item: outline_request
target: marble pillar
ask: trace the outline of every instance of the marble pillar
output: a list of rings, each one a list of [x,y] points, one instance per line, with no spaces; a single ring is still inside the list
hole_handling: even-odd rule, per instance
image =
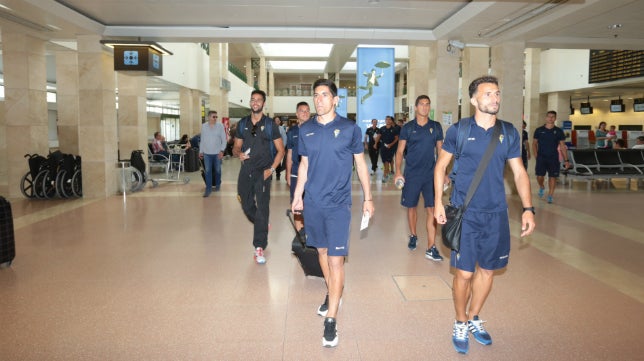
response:
[[[48,114],[46,98],[46,74],[45,41],[20,32],[13,32],[3,28],[2,37],[2,56],[5,93],[4,110],[4,118],[6,133],[6,152],[1,153],[6,159],[6,174],[7,193],[10,198],[21,196],[20,184],[21,178],[29,171],[25,154],[37,153],[46,156],[49,150],[48,135]]]
[[[524,119],[527,124],[526,130],[531,137],[534,132],[534,130],[542,124],[545,117],[545,112],[540,107],[540,62],[541,50],[539,49],[532,48],[526,49],[525,72],[524,116]]]
[[[556,124],[558,127],[562,127],[562,121],[570,119],[570,92],[558,92],[554,93],[549,93],[547,96],[547,109],[542,110],[541,114],[542,124],[545,117],[547,111],[553,110],[557,112],[557,117]]]
[[[430,81],[433,97],[430,96],[431,102],[431,106],[434,110],[434,120],[440,122],[445,132],[447,127],[458,120],[459,73],[460,57],[460,49],[452,53],[446,51],[448,41],[441,40],[436,42],[436,47],[433,55],[436,59],[436,65]],[[415,102],[415,98],[409,100]]]
[[[474,48],[468,47],[463,50],[462,55],[462,72],[461,76],[462,80],[461,91],[461,118],[469,117],[474,114],[474,109],[470,103],[469,90],[469,84],[475,79],[481,76],[488,75],[489,71],[489,58],[490,48]]]
[[[148,135],[147,126],[148,121],[147,116],[147,76],[146,72],[132,71],[117,71],[118,103],[117,117],[118,123],[118,147],[121,159],[129,159],[133,150],[143,150],[147,153],[148,148],[147,143],[148,138],[153,135]]]
[[[7,139],[6,135],[7,131],[6,124],[6,119],[4,109],[4,101],[0,101],[0,194],[8,195],[8,168]]]
[[[115,74],[113,68],[113,55],[105,52],[100,44],[101,36],[97,35],[82,35],[77,37],[79,73],[79,116],[80,120],[79,153],[82,159],[83,197],[88,198],[99,198],[117,194],[117,156],[118,152],[117,137],[117,124],[115,90]]]
[[[498,117],[512,123],[519,129],[521,129],[524,99],[523,92],[525,83],[524,70],[524,56],[525,44],[522,42],[508,42],[492,47],[491,66],[492,72],[490,73],[498,78],[501,92],[501,105]]]
[[[415,117],[414,105],[414,101],[417,96],[423,94],[429,95],[430,86],[429,83],[431,70],[430,63],[430,47],[428,46],[423,47],[419,46],[409,46],[409,65],[407,81],[408,86],[408,90],[407,94],[408,98],[409,114],[409,121]]]
[[[57,112],[57,128],[60,152],[79,155],[79,86],[78,55],[76,51],[58,51],[55,56],[56,62],[56,90]]]
[[[259,78],[258,84],[259,90],[267,91],[267,71],[266,60],[264,56],[260,57]]]
[[[180,135],[187,134],[191,137],[200,132],[201,126],[201,93],[197,90],[182,87],[180,90]]]
[[[269,72],[268,77],[269,79],[267,93],[267,98],[265,108],[265,110],[273,116],[275,116],[274,105],[273,100],[274,102],[275,90],[275,78],[274,73],[272,69],[270,69]]]
[[[222,79],[227,79],[228,69],[228,43],[210,43],[210,53],[209,57],[210,63],[210,104],[209,109],[217,111],[219,116],[222,117],[228,116],[228,91],[221,88]]]

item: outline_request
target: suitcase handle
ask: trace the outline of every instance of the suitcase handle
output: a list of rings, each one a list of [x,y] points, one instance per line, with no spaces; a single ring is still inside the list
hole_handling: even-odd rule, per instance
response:
[[[301,232],[297,230],[295,223],[293,218],[294,214],[291,209],[287,209],[286,211],[286,215],[290,222],[295,232],[298,239],[303,245],[306,244],[306,239],[305,241],[304,237]],[[302,210],[299,214],[303,214]]]

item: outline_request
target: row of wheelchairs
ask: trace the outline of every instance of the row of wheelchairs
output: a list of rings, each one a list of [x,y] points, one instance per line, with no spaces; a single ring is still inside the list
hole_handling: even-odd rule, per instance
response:
[[[48,153],[47,157],[37,154],[27,154],[23,157],[27,158],[29,170],[21,179],[21,191],[24,196],[28,198],[39,199],[51,199],[56,197],[63,198],[77,198],[82,197],[82,184],[81,157],[76,155],[67,154],[57,151]]]

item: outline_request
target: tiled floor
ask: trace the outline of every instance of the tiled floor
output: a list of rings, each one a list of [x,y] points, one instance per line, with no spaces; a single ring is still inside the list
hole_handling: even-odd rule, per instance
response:
[[[457,355],[451,346],[452,305],[449,260],[439,263],[424,259],[423,246],[410,253],[406,246],[407,222],[394,185],[374,182],[376,214],[366,238],[361,239],[357,230],[359,209],[355,206],[350,256],[346,265],[346,287],[338,319],[340,343],[336,349],[321,348],[322,319],[314,312],[326,293],[322,279],[305,277],[289,248],[294,234],[284,212],[288,206],[288,190],[284,180],[273,183],[267,265],[253,264],[251,240],[253,232],[236,199],[237,160],[225,160],[222,191],[202,199],[203,185],[199,173],[192,173],[190,184],[164,183],[135,194],[98,200],[50,201],[12,200],[18,255],[11,268],[0,270],[0,360],[461,360],[643,360],[644,348],[641,337],[644,320],[644,190],[624,190],[624,185],[587,192],[584,183],[558,189],[553,205],[536,199],[538,230],[524,241],[518,238],[519,199],[509,196],[513,246],[509,267],[496,276],[494,288],[481,315],[494,340],[493,346],[481,346],[472,340],[469,355]],[[362,197],[356,181],[356,203]],[[419,225],[424,221],[424,212],[419,211]]]

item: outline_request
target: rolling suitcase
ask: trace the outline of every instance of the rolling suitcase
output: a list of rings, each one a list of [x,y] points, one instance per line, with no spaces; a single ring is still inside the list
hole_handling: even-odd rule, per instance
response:
[[[9,267],[15,257],[15,244],[13,222],[11,207],[10,203],[5,198],[0,196],[0,267]]]
[[[192,148],[190,148],[185,151],[184,162],[184,171],[187,172],[194,172],[198,170],[199,170],[199,158],[198,154],[196,150]]]
[[[286,214],[294,229],[296,234],[292,242],[292,252],[297,258],[306,276],[324,277],[323,276],[318,257],[318,252],[316,248],[306,246],[306,238],[303,230],[299,232],[297,230],[294,223],[292,211],[287,208]]]

